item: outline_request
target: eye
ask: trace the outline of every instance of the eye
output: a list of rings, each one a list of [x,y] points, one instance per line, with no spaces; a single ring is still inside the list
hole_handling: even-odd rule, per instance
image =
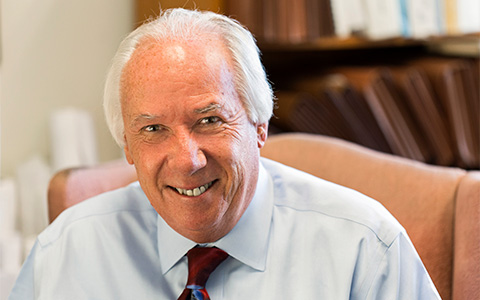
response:
[[[160,125],[148,125],[144,127],[143,126],[142,131],[147,132],[155,132],[160,130]]]
[[[211,116],[203,118],[199,121],[199,124],[204,125],[215,124],[221,121],[221,119],[219,117],[215,116]]]

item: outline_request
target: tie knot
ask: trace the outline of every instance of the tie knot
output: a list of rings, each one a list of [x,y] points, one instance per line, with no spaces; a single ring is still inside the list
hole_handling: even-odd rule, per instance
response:
[[[187,286],[196,286],[199,288],[204,288],[207,280],[210,275],[216,268],[216,267],[228,257],[228,254],[224,251],[218,248],[214,247],[195,247],[188,251],[187,255],[188,261],[189,272]]]

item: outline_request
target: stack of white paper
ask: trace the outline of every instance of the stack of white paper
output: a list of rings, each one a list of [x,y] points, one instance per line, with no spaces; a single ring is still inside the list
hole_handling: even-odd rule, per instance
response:
[[[98,163],[94,124],[91,115],[87,112],[83,110],[74,108],[68,108],[54,111],[51,116],[50,125],[51,138],[52,166],[54,171],[66,168],[97,164]]]
[[[0,299],[6,299],[8,294],[12,287],[21,267],[23,260],[22,238],[16,228],[16,217],[17,213],[16,204],[16,190],[15,183],[13,179],[0,180]]]
[[[17,213],[15,183],[13,179],[6,179],[0,181],[0,237],[12,233],[16,231],[16,223]]]
[[[18,186],[20,210],[19,211],[20,228],[24,237],[34,236],[41,232],[48,224],[47,201],[47,196],[48,186],[51,175],[50,168],[44,160],[37,156],[27,161],[18,167],[17,172],[17,182]]]
[[[14,274],[0,270],[0,299],[7,299],[8,296],[10,292],[14,285],[16,278],[17,274]]]
[[[16,233],[11,233],[11,234],[0,236],[0,270],[6,273],[11,274],[17,274],[20,270],[21,266],[23,262],[24,251],[20,234]]]

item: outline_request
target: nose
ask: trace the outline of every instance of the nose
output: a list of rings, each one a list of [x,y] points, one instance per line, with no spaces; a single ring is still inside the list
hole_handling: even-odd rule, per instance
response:
[[[182,133],[175,136],[175,147],[172,147],[171,162],[171,167],[185,175],[191,175],[198,171],[206,166],[207,159],[200,145],[193,135],[188,133]]]

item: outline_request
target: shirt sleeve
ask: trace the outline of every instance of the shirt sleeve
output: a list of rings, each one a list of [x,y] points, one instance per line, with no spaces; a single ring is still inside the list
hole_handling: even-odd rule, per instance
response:
[[[401,232],[387,250],[381,263],[378,268],[370,288],[365,299],[386,299],[409,300],[422,300],[441,299],[433,283],[422,262],[409,238]]]
[[[34,284],[34,266],[35,256],[36,250],[38,246],[38,241],[36,241],[30,253],[24,263],[18,277],[10,294],[7,300],[31,300],[35,299]]]

